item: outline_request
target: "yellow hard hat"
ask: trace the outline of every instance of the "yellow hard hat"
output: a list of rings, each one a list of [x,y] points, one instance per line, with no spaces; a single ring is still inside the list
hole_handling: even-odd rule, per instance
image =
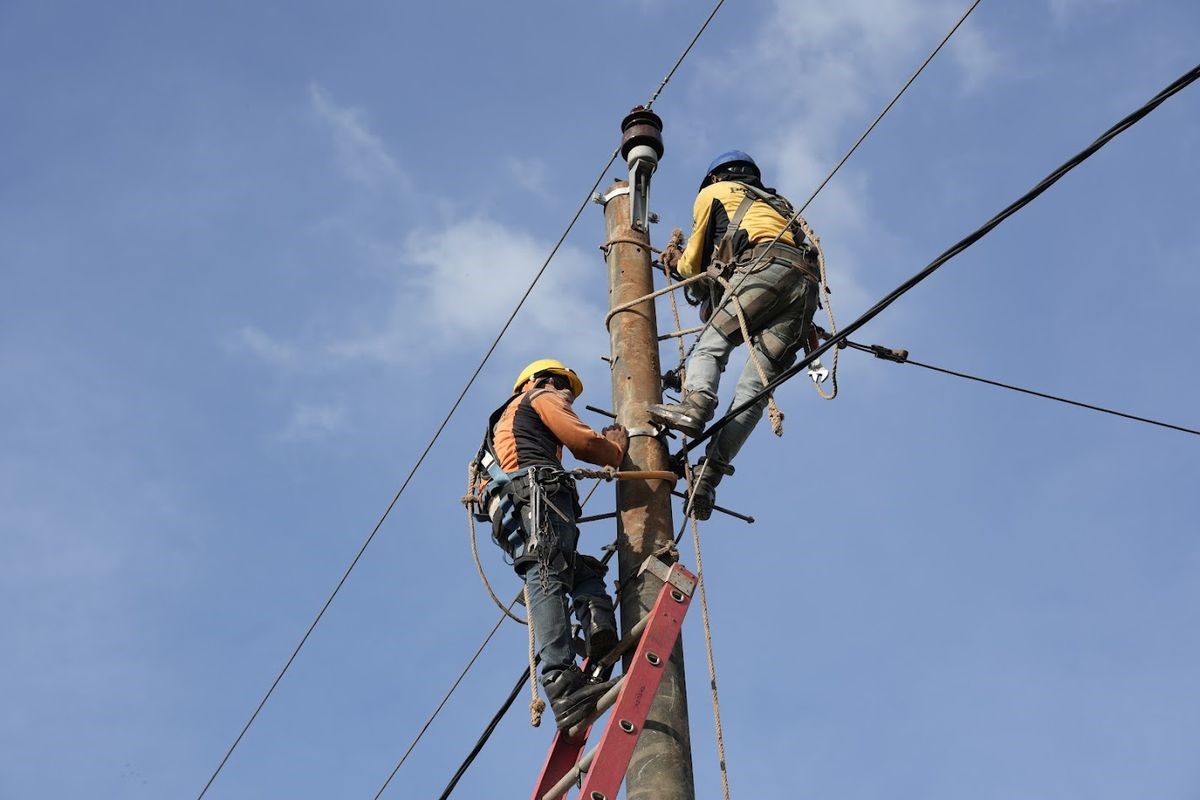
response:
[[[583,385],[576,373],[560,361],[553,359],[540,359],[531,363],[521,371],[514,384],[513,391],[517,392],[529,380],[537,374],[551,374],[564,376],[568,379],[575,397],[579,397],[583,392]]]

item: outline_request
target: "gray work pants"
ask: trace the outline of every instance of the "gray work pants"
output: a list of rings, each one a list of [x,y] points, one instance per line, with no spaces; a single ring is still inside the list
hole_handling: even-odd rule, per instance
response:
[[[769,382],[793,364],[804,341],[816,307],[817,285],[783,258],[776,258],[760,271],[744,277],[736,271],[730,282],[747,313],[753,348]],[[716,400],[720,377],[734,348],[741,342],[741,332],[726,334],[732,326],[720,323],[735,314],[731,297],[726,296],[714,315],[714,323],[702,333],[687,363],[684,393],[698,392]],[[712,437],[706,449],[706,457],[719,466],[728,466],[741,448],[760,419],[767,402],[765,398],[741,412]],[[730,409],[740,406],[760,391],[764,383],[749,355],[737,383]]]

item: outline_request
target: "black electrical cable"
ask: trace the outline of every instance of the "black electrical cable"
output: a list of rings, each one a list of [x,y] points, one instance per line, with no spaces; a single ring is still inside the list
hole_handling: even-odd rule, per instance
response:
[[[452,695],[505,620],[506,615],[502,614],[486,637],[437,706],[408,747],[373,799],[378,800],[381,796],[433,722]],[[509,611],[517,603],[516,599],[509,605]],[[526,667],[526,676],[529,674]]]
[[[572,219],[504,325],[452,407],[438,428],[430,442],[385,511],[375,528],[362,546],[331,596],[270,688],[249,720],[196,800],[202,800],[205,793],[230,756],[292,662],[327,608],[351,572],[418,469],[432,448],[510,326],[518,313],[579,218],[599,186],[605,175],[616,159],[620,151],[618,147],[613,152],[606,164],[589,191],[586,199],[580,206]],[[722,6],[726,0],[718,0],[714,7],[646,104],[647,109],[651,108]],[[376,800],[400,767],[399,763],[377,796]],[[451,790],[460,776],[456,776],[447,790]],[[426,728],[440,710],[440,706],[427,723]],[[457,682],[447,695],[446,700],[457,685]],[[605,564],[611,556],[610,552],[604,559]],[[528,679],[528,669],[526,669],[526,679]],[[508,705],[513,701],[510,697]]]
[[[754,267],[764,258],[766,253],[801,216],[808,207],[851,157],[890,111],[969,17],[982,0],[974,0],[933,50],[929,54],[844,155],[799,208],[792,215],[788,222],[767,245],[759,256],[746,268],[732,288],[734,292],[745,278],[754,271]],[[697,341],[713,322],[716,316],[712,314],[697,333]]]
[[[202,799],[267,702],[367,549],[448,424],[496,348],[588,204],[619,152],[615,150],[555,245],[499,332],[462,390],[371,532],[361,546],[327,599],[261,700],[198,795],[197,800]]]
[[[944,264],[970,247],[1011,216],[1034,200],[1069,172],[1090,157],[1117,136],[1141,120],[1168,99],[1200,78],[1200,65],[1197,65],[1174,81],[1144,105],[1115,124],[1090,145],[1053,171],[1029,191],[1008,206],[975,231],[951,247],[924,268],[883,298],[856,320],[768,383],[756,395],[732,409],[697,437],[684,445],[681,452],[687,453],[711,437],[743,411],[764,399],[779,386],[799,373],[826,352],[841,343]]]
[[[868,346],[846,340],[846,347],[875,355],[879,359],[904,364],[909,364],[936,372],[1004,389],[1070,405],[1181,432],[1200,436],[1200,430],[1193,429],[1062,397],[977,376],[920,362],[907,356],[885,355],[879,353],[893,353],[878,346]]]
[[[510,708],[531,674],[530,668],[526,666],[509,696],[490,721],[468,755],[460,765],[438,800],[446,800],[491,736],[500,721]],[[605,554],[601,559],[601,564],[607,565],[616,552],[616,541],[605,548]],[[636,584],[632,581],[624,581],[621,592]],[[378,800],[387,785],[386,781],[373,800]],[[540,662],[540,655],[535,657],[535,664]],[[387,779],[390,783],[391,776]]]
[[[526,666],[521,676],[514,686],[507,698],[490,721],[473,747],[439,797],[439,800],[447,800],[465,773],[488,740],[503,717],[511,707],[527,682],[530,678],[530,668]]]
[[[444,696],[441,701],[427,720],[372,799],[379,800],[409,756],[448,701],[505,619],[508,614],[502,614],[495,625]],[[579,504],[584,508],[602,481],[596,480],[588,494]],[[600,563],[607,564],[615,552],[615,541]],[[521,599],[520,594],[508,607],[509,612]],[[463,772],[474,757],[472,754],[462,768]],[[486,742],[494,723],[488,730],[482,741]],[[534,655],[534,664],[540,663],[540,655]],[[525,667],[525,678],[529,676],[529,668]],[[452,784],[458,780],[457,776]]]
[[[940,257],[880,301],[857,320],[829,341],[810,354],[802,361],[783,373],[765,386],[760,393],[740,406],[732,410],[720,420],[683,448],[684,452],[689,452],[703,441],[709,438],[728,423],[731,418],[764,397],[775,388],[799,372],[822,354],[846,339],[852,333],[856,331],[880,313],[900,297],[935,271],[947,261],[967,249],[1018,210],[1022,208],[1059,180],[1064,175],[1129,127],[1139,121],[1167,99],[1200,77],[1200,65],[1169,86],[1139,110],[1131,114],[1111,128],[1090,146],[1053,172],[1029,192],[1002,211],[974,233],[964,239],[944,253]],[[866,133],[834,170],[834,174],[865,137]],[[952,34],[979,2],[975,2],[951,32]],[[929,61],[927,60],[901,91],[901,95]],[[527,669],[520,685],[529,678]],[[894,104],[899,95],[896,96],[883,113]],[[866,132],[868,133],[877,124],[879,117]],[[457,774],[449,790],[460,776]],[[489,726],[488,736],[495,724]],[[946,43],[944,39],[937,49]],[[650,102],[657,98],[657,91],[655,95]],[[615,158],[615,152],[609,166]],[[717,4],[718,9],[723,0]],[[507,711],[507,706],[502,710]],[[483,747],[481,742],[478,746]]]

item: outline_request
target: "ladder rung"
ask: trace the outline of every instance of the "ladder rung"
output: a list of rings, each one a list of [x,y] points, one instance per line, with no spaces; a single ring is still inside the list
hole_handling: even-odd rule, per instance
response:
[[[650,618],[644,617],[635,624],[635,625],[628,635],[624,637],[610,653],[597,662],[597,667],[602,670],[613,666],[621,657],[638,643],[648,624]]]
[[[646,569],[664,582],[654,603],[643,617],[605,658],[586,665],[586,672],[600,674],[630,652],[637,652],[628,671],[599,698],[589,718],[570,728],[556,733],[532,795],[533,800],[558,800],[564,798],[575,784],[583,788],[582,800],[617,796],[634,749],[663,675],[662,666],[678,639],[679,631],[696,583],[696,577],[677,563],[669,566],[650,559]],[[612,715],[596,747],[584,754],[585,740],[596,719],[606,713]]]
[[[594,710],[585,719],[568,729],[567,734],[570,738],[577,738],[583,734],[594,721],[615,704],[626,676],[622,675],[618,678],[618,682],[611,687],[598,701]]]
[[[570,770],[549,790],[542,796],[541,800],[555,800],[563,795],[574,785],[578,782],[583,773],[587,772],[591,765],[599,746],[598,744],[582,756],[579,762]]]

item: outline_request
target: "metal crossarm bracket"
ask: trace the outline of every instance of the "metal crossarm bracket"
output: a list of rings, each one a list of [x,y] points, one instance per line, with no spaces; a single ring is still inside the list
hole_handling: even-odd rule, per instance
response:
[[[696,585],[695,576],[685,570],[675,570],[673,566],[652,555],[643,562],[638,571],[639,576],[648,572],[658,578],[665,583],[672,585],[689,596],[693,593]]]
[[[663,669],[675,645],[696,584],[696,577],[680,564],[668,565],[653,556],[644,563],[641,571],[649,571],[664,580],[650,613],[636,626],[644,629],[617,691],[609,691],[598,705],[597,715],[611,705],[612,711],[597,746],[583,755],[590,726],[556,733],[532,795],[533,800],[555,800],[566,795],[573,786],[580,786],[579,800],[615,800],[663,674]]]

